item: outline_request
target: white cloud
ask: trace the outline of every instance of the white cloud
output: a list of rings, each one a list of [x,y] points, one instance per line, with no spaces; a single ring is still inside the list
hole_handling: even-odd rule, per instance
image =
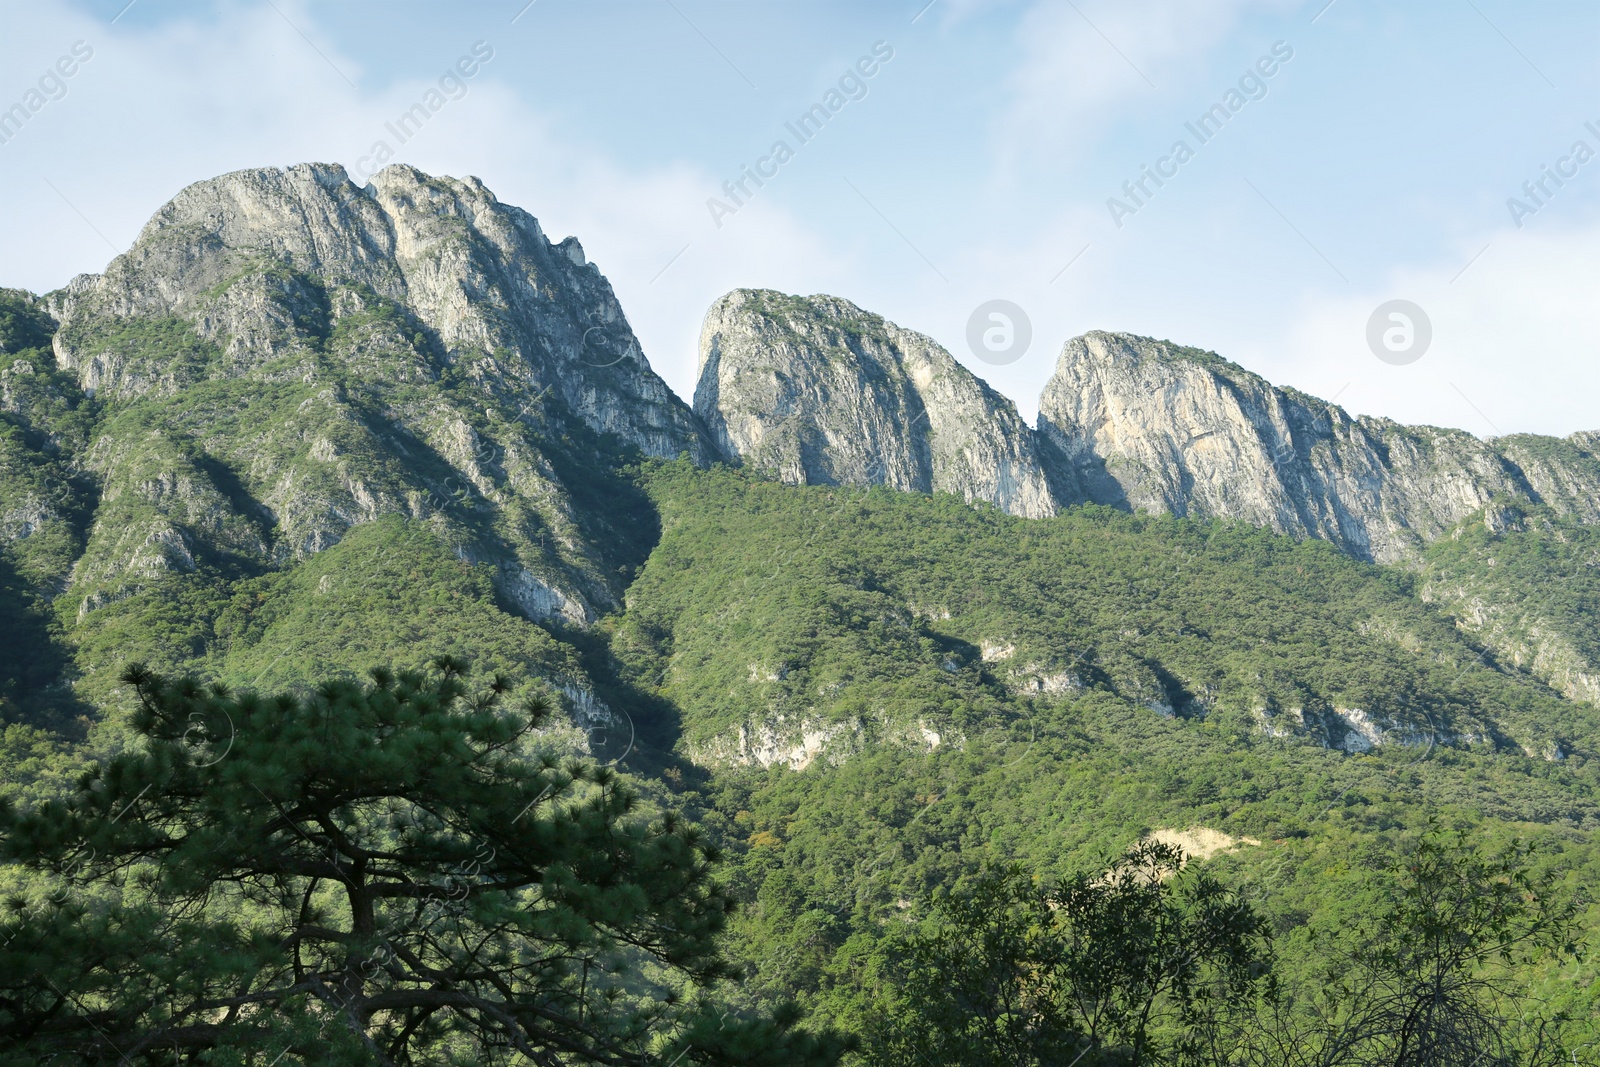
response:
[[[426,93],[473,40],[440,41],[436,68],[376,91],[361,91],[362,66],[319,35],[306,8],[278,0],[289,21],[269,6],[225,8],[214,22],[178,21],[150,30],[106,26],[63,8],[8,15],[3,70],[42,70],[79,38],[90,42],[95,55],[72,80],[67,97],[42,110],[10,144],[0,145],[0,193],[10,207],[0,218],[0,283],[48,291],[78,272],[94,272],[131,243],[152,212],[186,185],[233,169],[311,161],[341,162],[353,171],[379,138],[398,148],[396,159],[436,174],[477,174],[502,200],[529,209],[554,238],[574,233],[613,283],[651,361],[686,400],[692,395],[699,322],[707,305],[729,287],[752,284],[826,288],[822,280],[846,269],[823,240],[773,205],[754,202],[716,231],[704,206],[720,180],[687,165],[632,171],[556,135],[548,118],[494,79],[495,64],[515,63],[517,43],[490,42],[497,52],[461,99],[450,101],[403,147],[384,127]],[[665,272],[661,269],[687,244],[691,247]],[[0,85],[0,96],[28,87]]]
[[[1014,165],[1034,155],[1086,150],[1086,140],[1112,123],[1130,102],[1173,95],[1172,88],[1202,69],[1211,51],[1234,31],[1240,18],[1255,8],[1286,8],[1284,0],[1148,0],[1138,3],[1093,3],[1083,0],[1066,3],[1055,0],[1034,4],[1020,20],[1015,36],[1022,59],[1008,81],[1013,98],[1000,126],[1006,161]]]
[[[1345,298],[1310,297],[1287,334],[1281,355],[1260,354],[1258,361],[1290,381],[1327,383],[1342,379],[1351,383],[1338,402],[1354,412],[1381,412],[1403,421],[1462,427],[1484,436],[1517,432],[1565,433],[1600,427],[1593,398],[1600,392],[1600,308],[1592,296],[1600,287],[1600,222],[1566,229],[1505,228],[1461,245],[1453,261],[1397,270],[1383,289]],[[1379,303],[1394,298],[1412,299],[1431,317],[1434,337],[1430,349],[1414,364],[1393,367],[1374,358],[1363,340],[1368,317]],[[1489,249],[1463,273],[1461,267],[1487,244]]]

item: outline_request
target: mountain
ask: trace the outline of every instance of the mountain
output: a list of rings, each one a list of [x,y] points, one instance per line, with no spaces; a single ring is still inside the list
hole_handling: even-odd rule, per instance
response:
[[[572,238],[553,244],[527,212],[500,203],[476,180],[435,179],[403,165],[387,168],[363,189],[335,165],[240,171],[188,187],[158,212],[128,252],[42,301],[13,296],[16,338],[0,391],[16,432],[8,443],[5,528],[57,610],[70,618],[80,650],[98,630],[148,632],[132,619],[180,586],[218,603],[237,594],[237,583],[276,574],[338,546],[356,529],[391,517],[418,524],[460,562],[491,574],[495,595],[524,619],[583,626],[619,606],[629,571],[650,550],[654,520],[640,494],[612,471],[629,456],[717,455],[693,414],[651,370],[608,284]],[[158,659],[172,664],[199,653],[207,642],[188,636]],[[192,604],[165,608],[171,626],[196,614]]]
[[[1419,549],[1498,500],[1522,500],[1589,522],[1600,520],[1600,461],[1596,434],[1577,434],[1564,440],[1524,434],[1485,442],[1461,430],[1402,426],[1387,419],[1351,416],[1333,404],[1273,385],[1214,354],[1130,335],[1094,332],[1068,342],[1041,397],[1038,427],[1062,498],[1173,515],[1235,519],[1294,536],[1327,539],[1359,558],[1393,562],[1415,557]]]
[[[0,799],[52,796],[89,759],[127,745],[126,662],[259,691],[298,691],[381,664],[412,668],[447,653],[554,697],[564,715],[537,741],[618,765],[649,809],[687,812],[726,854],[722,875],[743,905],[727,935],[753,998],[795,999],[816,1015],[859,1029],[879,991],[881,953],[923,900],[992,861],[1024,862],[1045,880],[1093,869],[1145,837],[1232,842],[1204,861],[1269,915],[1290,975],[1312,973],[1315,939],[1363,917],[1363,876],[1430,820],[1541,846],[1540,861],[1577,885],[1600,876],[1600,484],[1592,436],[1496,438],[1354,417],[1200,351],[1129,335],[1096,333],[1066,343],[1035,426],[932,341],[837,298],[735,290],[707,313],[693,409],[652,373],[609,286],[572,239],[551,243],[530,214],[498,202],[481,184],[392,167],[359,188],[336,166],[313,165],[228,174],[183,190],[105,271],[43,296],[0,289]]]
[[[1010,514],[1042,518],[1069,504],[1096,503],[1139,512],[1243,521],[1292,536],[1326,539],[1357,558],[1389,563],[1418,560],[1423,547],[1496,503],[1521,502],[1585,523],[1600,521],[1600,433],[1580,433],[1564,439],[1519,434],[1486,442],[1462,430],[1404,426],[1387,419],[1352,416],[1335,405],[1271,383],[1212,353],[1133,335],[1093,332],[1067,342],[1041,397],[1037,428],[1027,427],[1014,408],[933,341],[833,296],[796,297],[764,290],[737,290],[716,301],[703,321],[694,407],[724,454],[790,484],[879,485],[988,501]]]
[[[8,290],[0,301],[4,589],[35,667],[11,677],[12,701],[63,709],[110,693],[113,663],[132,649],[169,667],[201,663],[243,681],[308,678],[296,651],[346,627],[325,667],[405,649],[414,640],[375,622],[378,605],[359,599],[347,615],[328,609],[341,567],[374,578],[406,558],[442,603],[473,603],[474,623],[456,614],[455,634],[477,633],[593,712],[600,684],[567,637],[623,610],[636,571],[659,547],[661,507],[630,469],[650,459],[729,460],[789,484],[942,492],[1032,520],[1078,505],[1245,524],[1331,543],[1356,559],[1400,564],[1420,577],[1419,592],[1492,653],[1579,701],[1600,696],[1600,658],[1582,580],[1528,597],[1552,557],[1572,570],[1600,508],[1596,436],[1499,438],[1364,418],[1264,380],[1213,354],[1122,334],[1092,333],[1068,342],[1042,398],[1037,428],[933,341],[838,298],[739,289],[716,301],[705,317],[693,411],[651,371],[609,286],[572,238],[553,244],[527,212],[500,203],[477,180],[436,178],[396,165],[359,188],[335,165],[240,171],[183,189],[108,268],[43,298]],[[1207,706],[1196,670],[1157,663],[1104,676],[1143,704],[1174,712]],[[787,751],[791,741],[752,719],[741,751]],[[1497,712],[1457,734],[1519,736]],[[1293,730],[1343,746],[1346,727],[1318,721]],[[1257,688],[1242,706],[1296,708],[1295,698]],[[1041,687],[1077,676],[1040,652]],[[1515,743],[1532,752],[1573,747],[1527,734]],[[1524,579],[1506,582],[1504,560],[1516,559]],[[466,568],[460,584],[440,558]]]
[[[699,379],[693,405],[725,453],[791,484],[884,485],[903,490],[953,493],[971,501],[987,501],[1010,514],[1042,518],[1056,510],[1029,428],[1011,403],[969,372],[935,342],[832,296],[800,298],[764,290],[738,290],[719,299],[707,313],[700,338]]]
[[[1519,434],[1486,442],[1464,431],[1352,416],[1335,405],[1271,383],[1212,353],[1133,335],[1093,332],[1067,342],[1041,397],[1036,428],[935,343],[837,298],[740,289],[716,301],[704,320],[695,408],[725,455],[790,484],[887,486],[991,502],[1010,514],[1035,518],[1089,502],[1140,513],[1243,522],[1293,537],[1326,540],[1356,558],[1437,572],[1433,547],[1471,527],[1527,529],[1549,541],[1554,521],[1565,531],[1549,550],[1587,540],[1581,528],[1600,520],[1600,434],[1582,432],[1565,439]],[[1575,699],[1600,696],[1600,658],[1584,611],[1552,612],[1549,597],[1527,601],[1520,586],[1489,579],[1494,559],[1485,553],[1473,568],[1453,560],[1448,581],[1430,581],[1426,592],[1492,651],[1530,668]]]

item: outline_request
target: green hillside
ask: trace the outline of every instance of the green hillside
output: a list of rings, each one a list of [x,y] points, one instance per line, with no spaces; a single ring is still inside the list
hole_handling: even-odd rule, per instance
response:
[[[436,355],[392,307],[301,330],[303,346],[252,378],[183,378],[219,356],[162,324],[97,340],[127,355],[180,349],[195,358],[146,368],[176,376],[163,396],[90,398],[47,348],[52,324],[29,297],[0,299],[0,490],[8,532],[0,553],[1,784],[23,808],[68,791],[80,766],[140,747],[135,700],[118,678],[131,661],[238,690],[310,695],[378,664],[415,671],[445,654],[506,675],[514,699],[542,696],[565,713],[542,727],[545,742],[618,764],[654,811],[684,813],[705,828],[734,901],[722,948],[751,975],[732,998],[748,1009],[794,999],[819,1023],[870,1035],[901,994],[906,932],[934,922],[941,894],[986,885],[994,864],[1015,863],[1045,887],[1099,870],[1142,839],[1176,840],[1267,919],[1285,987],[1308,989],[1387,905],[1373,879],[1433,826],[1462,828],[1487,852],[1519,840],[1535,847],[1531,868],[1573,894],[1600,875],[1600,710],[1592,701],[1599,544],[1589,528],[1530,507],[1493,510],[1433,544],[1410,571],[1358,563],[1322,541],[1298,541],[1245,525],[1140,516],[1088,505],[1045,520],[1019,519],[948,496],[778,485],[729,468],[655,461],[587,430],[553,402],[534,414]],[[1576,964],[1509,966],[1503,981],[1587,1018],[1596,992],[1586,954]],[[616,607],[587,627],[551,612],[535,623],[508,578],[521,566]],[[438,450],[457,438],[481,443],[463,459],[482,481],[453,480]],[[387,512],[359,515],[350,501],[388,494]],[[411,360],[420,380],[379,381]]]
[[[1554,515],[1548,507],[1509,504],[1495,508],[1428,546],[1423,556],[1421,595],[1442,605],[1476,641],[1482,642],[1507,666],[1532,672],[1569,697],[1594,704],[1600,696],[1600,529]]]
[[[1593,708],[1562,699],[1531,675],[1491,667],[1445,615],[1420,602],[1410,576],[1354,562],[1320,541],[1295,542],[1249,526],[1145,518],[1089,506],[1045,521],[1017,519],[946,497],[785,487],[676,465],[654,473],[649,484],[662,509],[663,538],[630,591],[615,646],[639,683],[658,689],[683,709],[691,749],[752,720],[912,722],[954,735],[991,731],[1006,716],[1020,717],[1094,694],[1196,724],[1198,731],[1241,744],[1262,734],[1357,750],[1369,747],[1351,724],[1371,720],[1391,743],[1549,756],[1593,753],[1597,720]]]
[[[764,993],[798,995],[830,1016],[858,1020],[870,1002],[875,945],[908,906],[990,860],[1019,860],[1052,879],[1101,864],[1153,830],[1207,827],[1248,843],[1214,859],[1274,917],[1288,961],[1306,963],[1313,935],[1361,915],[1363,876],[1431,817],[1478,829],[1492,839],[1531,834],[1580,882],[1595,873],[1590,837],[1600,817],[1594,708],[1562,699],[1531,676],[1491,666],[1443,614],[1414,597],[1410,576],[1351,561],[1320,541],[1299,543],[1246,527],[1138,517],[1091,507],[1044,521],[1015,519],[938,496],[775,486],[729,471],[657,467],[647,482],[662,510],[663,540],[632,587],[611,643],[624,676],[680,711],[684,747],[718,768],[688,794],[699,815],[728,838],[749,901],[737,931]],[[1328,709],[1357,706],[1393,718],[1398,740],[1355,755],[1329,746]],[[766,724],[802,770],[739,761],[727,738]],[[1566,759],[1529,758],[1524,749],[1560,743]],[[803,750],[806,731],[832,734],[819,754]],[[1295,707],[1312,728],[1281,726]]]

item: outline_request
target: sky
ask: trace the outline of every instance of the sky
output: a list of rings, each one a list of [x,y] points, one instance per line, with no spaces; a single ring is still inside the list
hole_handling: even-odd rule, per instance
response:
[[[1061,0],[554,0],[435,3],[285,0],[0,0],[0,108],[38,106],[0,148],[0,283],[43,293],[105,266],[184,185],[236,169],[326,160],[368,174],[384,152],[433,174],[478,175],[500,199],[534,213],[552,239],[574,234],[613,285],[651,363],[686,400],[693,392],[701,316],[716,297],[739,286],[836,295],[932,337],[1031,416],[1064,342],[1091,329],[1128,331],[1214,351],[1257,373],[1364,414],[1496,434],[1600,429],[1600,157],[1600,5],[1559,0]],[[403,145],[385,124],[430,101],[443,101]],[[475,48],[474,74],[427,96]]]

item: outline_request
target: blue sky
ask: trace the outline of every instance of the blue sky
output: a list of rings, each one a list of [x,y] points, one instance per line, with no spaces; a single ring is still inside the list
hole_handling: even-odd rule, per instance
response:
[[[615,286],[651,361],[682,396],[692,395],[699,319],[714,298],[736,285],[836,294],[933,336],[1030,414],[1064,340],[1090,329],[1128,330],[1214,350],[1275,381],[1338,401],[1355,412],[1497,433],[1599,429],[1600,158],[1586,163],[1519,221],[1506,206],[1582,140],[1598,153],[1600,7],[1570,2],[1314,0],[1105,0],[715,3],[698,0],[549,0],[446,4],[84,0],[0,8],[0,108],[18,101],[80,40],[94,52],[0,152],[0,283],[44,291],[102,267],[183,184],[241,167],[328,159],[355,168],[395,120],[480,40],[494,56],[394,157],[436,173],[479,175],[500,197],[535,213],[552,236],[575,234]],[[978,361],[964,340],[973,309],[996,297],[1016,302],[1033,320],[1033,346],[1006,367]],[[1432,347],[1407,366],[1379,361],[1365,340],[1373,308],[1396,297],[1416,302],[1432,320]],[[893,52],[804,145],[785,129],[877,47]],[[1204,145],[1186,129],[1276,47],[1292,52]],[[794,155],[719,227],[706,203],[784,139]],[[1182,140],[1194,154],[1117,226],[1107,205]]]

